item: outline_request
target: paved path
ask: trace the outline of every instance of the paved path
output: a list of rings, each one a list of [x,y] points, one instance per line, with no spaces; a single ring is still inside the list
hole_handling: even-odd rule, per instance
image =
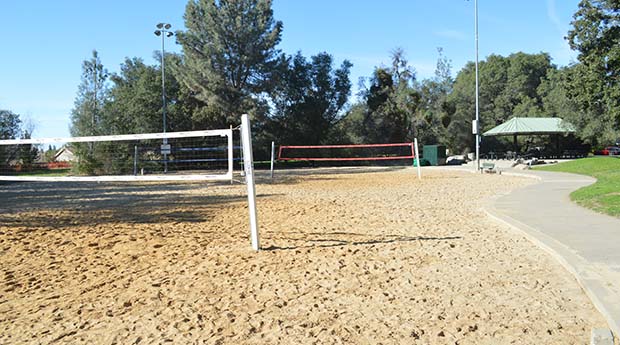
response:
[[[496,198],[490,202],[486,209],[490,215],[514,226],[526,234],[529,238],[551,254],[573,273],[595,305],[605,317],[616,336],[620,336],[620,219],[596,213],[581,207],[570,201],[569,193],[579,188],[594,183],[594,179],[586,176],[563,173],[532,171],[509,171],[505,173],[515,173],[526,174],[539,179],[537,183]]]

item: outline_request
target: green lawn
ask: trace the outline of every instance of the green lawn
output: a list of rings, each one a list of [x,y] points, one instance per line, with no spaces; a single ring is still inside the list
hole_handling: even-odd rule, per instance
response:
[[[574,173],[591,176],[596,178],[597,182],[590,186],[584,187],[570,194],[571,199],[582,206],[620,218],[620,157],[594,157],[581,159],[549,166],[535,167],[538,170]]]

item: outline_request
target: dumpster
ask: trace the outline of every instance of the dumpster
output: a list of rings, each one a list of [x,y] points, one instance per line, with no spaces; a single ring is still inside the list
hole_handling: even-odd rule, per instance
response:
[[[432,166],[443,165],[446,163],[446,150],[445,146],[441,145],[423,145],[423,152],[422,157],[429,162]]]

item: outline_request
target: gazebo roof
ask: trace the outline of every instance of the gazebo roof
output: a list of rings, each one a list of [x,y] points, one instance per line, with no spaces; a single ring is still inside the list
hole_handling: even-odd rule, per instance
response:
[[[571,133],[575,132],[575,127],[571,124],[559,118],[539,118],[515,117],[483,133],[484,136],[522,135],[543,135],[550,134]]]

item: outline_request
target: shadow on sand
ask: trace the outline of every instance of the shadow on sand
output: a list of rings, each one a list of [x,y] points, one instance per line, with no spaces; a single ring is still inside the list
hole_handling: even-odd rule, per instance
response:
[[[363,246],[379,244],[386,244],[404,242],[429,241],[442,241],[461,240],[462,236],[434,237],[417,236],[413,237],[405,236],[385,236],[385,235],[380,238],[372,238],[361,240],[326,239],[312,239],[302,240],[290,238],[279,238],[279,240],[288,240],[292,242],[297,242],[301,241],[306,243],[300,245],[284,246],[277,246],[273,245],[261,249],[268,251],[290,250],[316,248],[328,248],[346,246]],[[340,234],[345,235],[362,236],[359,234],[337,233]],[[335,233],[323,234],[315,233],[312,235],[331,235]]]
[[[225,204],[248,202],[245,194],[221,195],[196,193],[196,189],[205,188],[205,183],[104,183],[82,182],[78,183],[58,182],[51,183],[41,182],[21,183],[7,184],[0,186],[0,222],[3,226],[36,227],[51,228],[71,226],[80,226],[107,223],[131,223],[152,224],[162,222],[202,222],[210,219],[212,214]],[[15,217],[22,212],[35,212],[27,217]],[[258,199],[272,196],[268,194],[258,194]]]

